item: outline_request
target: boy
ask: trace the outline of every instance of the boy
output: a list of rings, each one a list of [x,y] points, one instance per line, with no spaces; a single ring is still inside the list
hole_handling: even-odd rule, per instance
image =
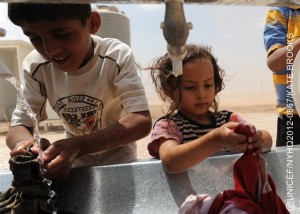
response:
[[[128,162],[136,159],[136,148],[135,141],[147,135],[151,129],[151,118],[143,85],[139,76],[132,52],[128,46],[115,39],[103,39],[97,36],[91,35],[97,32],[101,24],[101,20],[98,12],[92,11],[90,4],[33,4],[12,3],[8,5],[8,16],[13,23],[21,27],[25,35],[27,35],[35,49],[25,59],[23,63],[24,85],[24,95],[31,108],[36,115],[37,122],[46,119],[45,104],[47,99],[52,107],[62,120],[66,129],[67,138],[56,141],[51,144],[46,140],[41,140],[45,150],[42,155],[47,178],[53,178],[67,176],[71,166],[94,165]],[[11,128],[6,138],[7,144],[11,151],[11,156],[26,153],[25,148],[34,142],[33,133],[34,124],[18,102],[12,117]],[[38,153],[38,148],[34,147],[32,151]]]
[[[276,145],[277,147],[284,146],[292,146],[300,143],[300,132],[296,130],[300,125],[300,120],[299,115],[295,108],[291,88],[291,73],[294,60],[300,48],[300,40],[298,39],[300,35],[299,27],[300,27],[300,6],[291,6],[289,7],[271,7],[267,12],[264,33],[264,43],[267,54],[267,64],[269,68],[273,73],[273,81],[275,86],[277,97],[277,103],[276,108],[278,113],[279,113],[277,121],[277,134]]]

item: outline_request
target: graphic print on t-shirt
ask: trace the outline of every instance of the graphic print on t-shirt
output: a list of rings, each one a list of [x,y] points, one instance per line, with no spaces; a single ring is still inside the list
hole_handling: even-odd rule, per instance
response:
[[[101,100],[85,95],[79,94],[62,98],[58,100],[53,108],[60,117],[71,132],[77,135],[88,134],[96,131],[101,130],[101,123],[100,119],[102,114],[103,104]]]

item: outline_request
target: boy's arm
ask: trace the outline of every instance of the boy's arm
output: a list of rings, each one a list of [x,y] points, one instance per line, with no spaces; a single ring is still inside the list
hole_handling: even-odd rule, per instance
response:
[[[300,40],[293,40],[298,37],[298,35],[294,35],[295,31],[291,28],[299,25],[299,23],[295,23],[290,26],[290,18],[286,18],[293,12],[291,10],[284,7],[275,7],[268,10],[266,17],[264,32],[263,36],[264,38],[264,42],[265,48],[267,52],[267,64],[269,68],[272,72],[278,72],[286,69],[288,65],[293,64],[294,59],[298,52],[300,47]]]
[[[79,147],[82,147],[81,151],[78,157],[92,153],[102,151],[108,150],[119,147],[138,140],[148,135],[151,131],[152,123],[151,117],[149,111],[145,111],[141,112],[131,113],[130,114],[122,118],[117,122],[111,125],[105,129],[86,136],[82,136],[78,138],[85,138],[80,142],[84,144]]]
[[[121,119],[117,122],[111,125],[105,129],[88,135],[79,136],[77,137],[59,140],[51,144],[42,156],[46,164],[47,173],[46,175],[48,178],[63,177],[67,176],[72,165],[75,159],[85,155],[108,150],[122,146],[140,139],[146,136],[150,133],[152,125],[151,115],[149,111],[131,113]]]
[[[25,154],[27,153],[25,149],[29,144],[33,144],[34,142],[34,138],[32,134],[33,132],[33,128],[28,128],[24,126],[21,125],[17,126],[11,127],[6,137],[6,143],[7,145],[11,151],[11,155],[14,156],[18,154]]]
[[[285,46],[277,49],[270,53],[267,58],[267,64],[269,68],[272,72],[278,72],[287,69],[291,70],[291,66],[294,62],[294,60],[300,48],[300,41],[299,39],[297,40],[291,44],[289,44],[289,47]],[[290,68],[286,67],[289,66],[290,66]]]

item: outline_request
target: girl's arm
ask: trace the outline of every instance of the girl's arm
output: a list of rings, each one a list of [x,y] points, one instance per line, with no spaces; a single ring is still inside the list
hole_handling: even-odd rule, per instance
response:
[[[159,154],[166,171],[170,173],[178,173],[184,171],[197,164],[209,157],[217,152],[222,151],[226,147],[232,150],[245,151],[247,147],[247,143],[242,143],[246,141],[247,137],[246,136],[234,133],[232,130],[238,123],[229,122],[218,128],[197,139],[187,143],[183,144],[179,144],[176,140],[160,138],[162,144],[159,150]]]

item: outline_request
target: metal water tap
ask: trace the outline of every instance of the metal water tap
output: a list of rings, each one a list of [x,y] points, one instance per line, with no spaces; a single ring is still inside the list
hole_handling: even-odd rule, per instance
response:
[[[187,23],[185,18],[183,6],[184,0],[165,0],[166,9],[165,12],[165,20],[161,24],[161,29],[163,29],[163,34],[167,42],[167,48],[168,54],[172,62],[172,67],[173,69],[172,74],[177,76],[182,74],[182,61],[186,53],[186,41],[188,37],[190,28],[192,30],[192,22]]]

